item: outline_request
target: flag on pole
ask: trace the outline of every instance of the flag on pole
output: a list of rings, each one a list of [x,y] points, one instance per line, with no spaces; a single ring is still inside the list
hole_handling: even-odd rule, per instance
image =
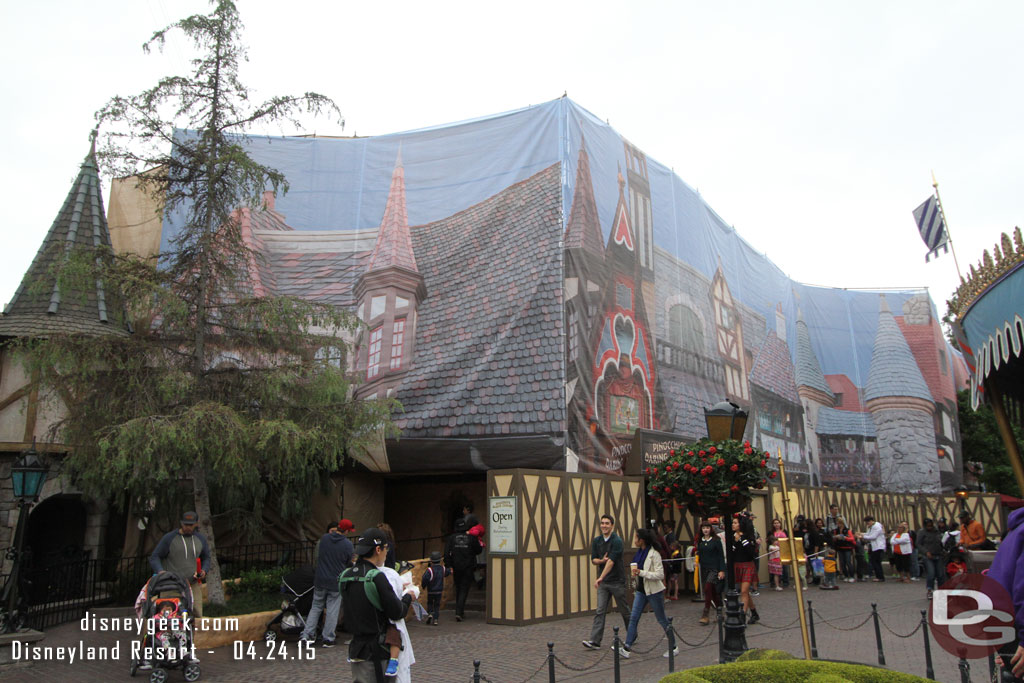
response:
[[[941,209],[936,197],[933,195],[913,211],[920,235],[929,250],[925,257],[927,263],[933,255],[938,256],[938,249],[942,249],[944,253],[948,253],[948,236],[944,222]]]

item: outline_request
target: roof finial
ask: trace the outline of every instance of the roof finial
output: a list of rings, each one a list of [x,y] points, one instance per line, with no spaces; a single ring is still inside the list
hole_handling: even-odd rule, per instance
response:
[[[96,142],[98,135],[99,125],[97,124],[92,130],[89,135],[91,145],[89,155],[91,157],[95,157],[96,147]]]

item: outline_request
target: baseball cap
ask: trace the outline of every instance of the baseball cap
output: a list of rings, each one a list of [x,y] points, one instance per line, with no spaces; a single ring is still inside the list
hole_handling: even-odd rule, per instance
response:
[[[354,524],[348,519],[344,518],[339,521],[337,526],[338,530],[342,532],[350,531],[354,529]]]
[[[188,511],[183,513],[180,520],[180,523],[186,525],[194,525],[199,523],[199,517],[197,513],[193,511]]]
[[[971,514],[967,511],[963,511],[959,513],[958,518],[959,519],[970,518]]]
[[[375,549],[388,544],[388,540],[384,532],[377,528],[371,528],[362,532],[354,547],[355,551],[359,556],[363,556],[367,555]]]
[[[437,563],[441,562],[442,556],[441,551],[432,551],[430,555],[430,563]]]

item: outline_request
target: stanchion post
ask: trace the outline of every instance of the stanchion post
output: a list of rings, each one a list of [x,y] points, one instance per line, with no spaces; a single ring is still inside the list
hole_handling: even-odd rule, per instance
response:
[[[934,671],[931,653],[930,642],[928,633],[927,614],[927,610],[921,610],[921,620],[924,642],[924,647],[926,666],[926,678],[934,681]],[[990,654],[990,661],[994,666],[994,660],[992,660]]]
[[[554,646],[554,642],[548,642],[548,659],[549,679],[550,683],[555,683],[555,658],[553,650]]]
[[[877,610],[877,603],[872,603],[872,616],[876,638],[876,643],[878,654],[878,659],[879,665],[884,666],[886,665],[884,654],[879,623],[879,616]]]
[[[668,617],[669,628],[667,633],[668,639],[668,647],[669,673],[674,673],[674,668],[675,644],[675,639],[673,627],[673,617]]]
[[[621,683],[620,672],[620,650],[619,627],[614,625],[613,630],[614,637],[613,640],[614,647],[613,651],[614,673],[614,683]]]
[[[962,650],[958,666],[960,673],[961,683],[971,683],[970,678],[970,666],[967,660],[963,656]]]
[[[812,658],[817,659],[818,657],[818,653],[816,645],[816,637],[814,627],[812,601],[808,600],[806,610],[809,634],[811,646],[811,654]]]
[[[990,652],[988,656],[989,669],[990,673],[990,680],[997,680],[997,667],[994,653]]]
[[[719,663],[722,664],[726,663],[724,652],[723,626],[722,605],[716,605],[716,618],[718,634],[719,656]]]
[[[481,664],[480,660],[474,660],[473,665],[474,663],[474,670],[473,679],[474,683],[481,683],[480,664]]]

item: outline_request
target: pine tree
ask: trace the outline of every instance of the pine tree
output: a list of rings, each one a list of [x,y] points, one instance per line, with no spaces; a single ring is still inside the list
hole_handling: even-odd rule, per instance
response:
[[[189,75],[167,77],[139,95],[113,98],[96,115],[105,138],[98,155],[104,171],[117,176],[133,176],[160,203],[166,220],[174,215],[180,227],[156,262],[78,249],[65,261],[59,276],[62,287],[75,292],[76,283],[101,281],[119,296],[115,312],[134,327],[131,336],[101,340],[74,335],[53,335],[22,344],[31,369],[67,406],[66,416],[56,424],[63,442],[74,446],[62,466],[88,494],[128,504],[138,513],[180,505],[183,494],[192,497],[216,559],[212,519],[215,511],[252,530],[258,528],[264,503],[272,499],[286,519],[308,512],[314,490],[343,465],[346,452],[369,446],[391,431],[392,401],[352,401],[345,359],[358,320],[349,312],[301,299],[265,295],[253,285],[261,256],[244,241],[239,218],[242,207],[258,208],[265,190],[287,191],[284,175],[249,158],[245,133],[274,121],[297,124],[301,114],[340,115],[333,101],[317,93],[272,98],[254,107],[237,71],[245,56],[238,12],[231,0],[215,0],[211,14],[190,16],[156,32],[143,48],[162,46],[169,32],[180,31],[200,52]],[[214,558],[208,581],[211,602],[223,604],[219,568]]]

